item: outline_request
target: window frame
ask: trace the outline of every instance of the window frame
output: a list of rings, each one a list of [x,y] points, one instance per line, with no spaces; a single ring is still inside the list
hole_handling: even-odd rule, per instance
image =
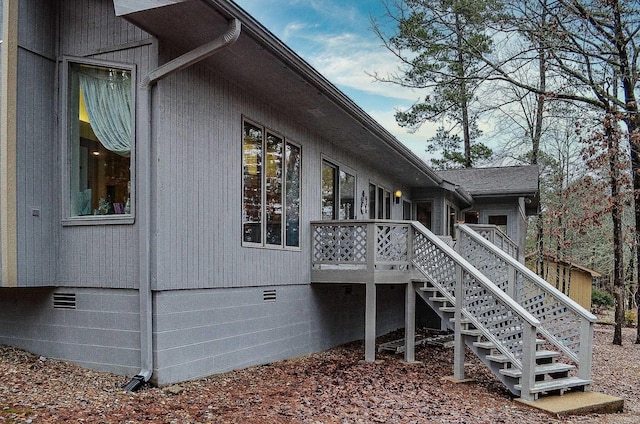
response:
[[[413,201],[412,209],[413,215],[412,219],[414,219],[419,222],[423,225],[430,231],[434,232],[434,221],[435,215],[434,217],[435,200],[432,198],[425,199],[417,199]],[[420,205],[424,205],[422,204],[429,205],[429,223],[428,225],[420,221],[418,214]]]
[[[245,220],[241,218],[241,246],[245,247],[276,250],[300,251],[302,242],[302,199],[303,195],[302,178],[302,147],[299,143],[292,141],[281,133],[243,115],[241,122],[241,186],[241,217],[244,215],[244,195],[245,189],[244,158],[244,140],[245,124],[249,124],[262,130],[261,171],[261,178],[260,237],[260,242],[246,241],[244,235]],[[267,202],[267,175],[266,168],[267,144],[269,135],[279,138],[282,143],[281,178],[280,198],[282,211],[280,228],[280,244],[267,243],[267,212],[266,208]],[[286,154],[288,145],[293,146],[299,151],[301,165],[298,176],[299,182],[298,231],[298,246],[288,246],[287,233],[287,207],[286,200],[287,194],[286,171]]]
[[[376,220],[390,220],[392,211],[392,192],[383,186],[372,181],[369,181],[369,219]],[[375,197],[371,198],[373,190],[375,193]]]
[[[62,175],[62,218],[61,222],[63,226],[85,226],[123,224],[135,224],[137,196],[136,189],[136,149],[137,127],[136,123],[137,97],[137,73],[135,64],[92,59],[70,56],[63,56],[62,60],[60,108],[61,112],[61,144],[62,152],[61,157]],[[71,102],[70,89],[71,67],[76,64],[106,68],[114,68],[130,71],[131,83],[131,151],[129,159],[130,203],[130,214],[94,215],[71,216],[71,194],[72,156],[71,126],[72,112],[69,107]]]
[[[353,169],[338,162],[322,154],[321,161],[321,170],[320,177],[321,187],[322,187],[323,173],[325,164],[329,166],[335,170],[333,182],[334,186],[334,196],[333,215],[331,219],[325,219],[321,210],[321,215],[320,219],[325,221],[332,220],[338,220],[342,221],[347,220],[354,220],[358,219],[357,197],[358,187],[358,178],[357,173]],[[352,209],[353,218],[340,219],[340,205],[343,198],[342,193],[341,172],[353,177],[353,211]],[[323,199],[322,188],[321,188],[321,207],[322,209]]]
[[[459,209],[452,203],[447,201],[445,204],[445,213],[446,217],[445,232],[445,236],[451,236],[455,241],[456,236],[455,225],[458,219]]]

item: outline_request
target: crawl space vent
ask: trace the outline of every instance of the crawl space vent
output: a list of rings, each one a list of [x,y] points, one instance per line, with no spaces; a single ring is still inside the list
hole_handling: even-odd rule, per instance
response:
[[[53,309],[76,309],[76,297],[75,293],[53,293]]]
[[[275,302],[276,300],[276,291],[275,289],[273,290],[264,290],[263,293],[263,301],[266,302]]]

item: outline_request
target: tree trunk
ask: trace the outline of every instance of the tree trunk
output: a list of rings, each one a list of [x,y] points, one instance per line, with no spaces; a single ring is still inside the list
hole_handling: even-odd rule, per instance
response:
[[[636,339],[635,344],[640,344],[640,287],[638,287],[636,292],[635,294],[635,298],[637,309],[637,320],[638,318],[636,329],[637,327],[636,335]]]
[[[622,328],[625,316],[625,302],[624,291],[625,285],[623,257],[624,259],[622,220],[622,203],[620,200],[620,171],[618,167],[619,143],[619,139],[613,126],[617,126],[617,120],[609,113],[604,122],[609,156],[610,178],[610,183],[612,207],[611,212],[613,227],[614,272],[613,279],[613,283],[615,302],[615,323],[613,344],[618,345],[622,345]]]
[[[463,135],[465,168],[471,168],[473,165],[471,155],[471,133],[470,135],[467,89],[466,83],[464,79],[465,73],[465,62],[463,53],[464,49],[463,44],[462,25],[459,18],[459,14],[457,12],[455,15],[456,35],[457,39],[458,65],[459,66],[458,73],[460,80],[459,84],[460,88],[460,102],[462,117],[462,125]]]

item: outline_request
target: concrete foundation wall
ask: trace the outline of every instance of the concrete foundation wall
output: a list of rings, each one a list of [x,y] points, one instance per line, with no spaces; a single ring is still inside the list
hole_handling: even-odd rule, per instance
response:
[[[154,384],[163,385],[258,364],[262,364],[326,349],[347,342],[364,338],[364,287],[357,285],[350,286],[332,285],[301,285],[227,289],[214,289],[159,292],[155,294],[154,343],[156,368],[154,374]],[[404,286],[379,286],[377,307],[378,335],[402,327],[404,314]],[[264,299],[275,291],[275,301]]]
[[[0,344],[15,346],[46,357],[65,360],[92,369],[111,372],[123,375],[135,375],[140,367],[139,306],[138,292],[133,290],[120,290],[71,288],[57,289],[42,288],[26,289],[0,289]],[[54,308],[54,294],[75,294],[75,309]]]
[[[154,293],[154,384],[164,385],[254,365],[267,363],[327,349],[347,342],[364,339],[365,291],[363,285],[301,285],[226,289],[176,290]],[[18,289],[0,289],[0,343],[15,346],[46,357],[64,360],[92,369],[130,376],[136,375],[140,368],[139,298],[137,290],[78,288],[22,288]],[[379,335],[404,326],[404,285],[377,287],[377,331]],[[57,295],[71,295],[75,309],[60,308]]]

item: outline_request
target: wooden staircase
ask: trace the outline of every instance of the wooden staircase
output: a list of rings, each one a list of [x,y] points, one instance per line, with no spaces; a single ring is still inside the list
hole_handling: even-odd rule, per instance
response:
[[[443,326],[454,331],[454,380],[464,380],[464,356],[467,347],[522,401],[534,401],[544,394],[562,394],[568,391],[588,391],[591,381],[593,327],[597,318],[525,267],[513,257],[518,255],[517,246],[494,227],[474,230],[463,224],[457,225],[455,243],[444,241],[418,222],[382,220],[349,221],[325,221],[312,223],[312,281],[325,283],[366,282],[365,339],[365,360],[372,361],[375,357],[375,284],[404,283],[412,285],[405,300],[405,359],[411,362],[415,356],[415,292],[442,318]]]
[[[588,391],[592,381],[575,376],[576,366],[556,361],[562,354],[558,351],[546,349],[546,340],[537,338],[535,342],[535,366],[534,370],[535,382],[529,391],[534,400],[543,395],[561,395],[569,391]],[[520,398],[522,388],[521,383],[522,371],[514,366],[512,361],[498,350],[493,342],[487,340],[481,331],[468,319],[461,318],[461,335],[465,344],[492,372],[508,389],[515,396]],[[445,295],[435,286],[428,281],[422,280],[416,292],[431,309],[435,311],[450,330],[455,331],[455,307]]]

